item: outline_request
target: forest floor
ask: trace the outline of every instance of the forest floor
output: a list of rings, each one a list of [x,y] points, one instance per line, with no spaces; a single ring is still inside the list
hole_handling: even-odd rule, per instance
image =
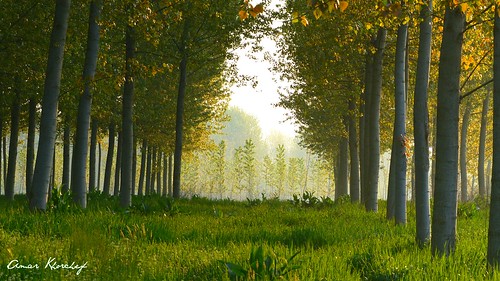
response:
[[[44,213],[31,213],[24,196],[18,196],[13,203],[0,198],[0,280],[236,280],[236,276],[245,276],[250,280],[273,280],[281,277],[285,280],[500,280],[500,275],[488,269],[486,262],[487,232],[487,209],[484,204],[473,202],[459,206],[459,215],[456,252],[450,258],[432,258],[429,245],[421,249],[415,243],[415,218],[413,205],[409,205],[408,226],[397,226],[385,219],[385,204],[381,201],[379,213],[367,212],[359,205],[353,205],[345,200],[335,203],[328,199],[322,200],[311,195],[297,198],[295,202],[261,199],[238,202],[227,200],[216,201],[200,198],[173,200],[155,196],[134,198],[133,206],[125,210],[118,208],[116,199],[97,194],[90,194],[88,208],[83,211],[70,206],[66,197],[61,196],[52,201],[51,210]]]

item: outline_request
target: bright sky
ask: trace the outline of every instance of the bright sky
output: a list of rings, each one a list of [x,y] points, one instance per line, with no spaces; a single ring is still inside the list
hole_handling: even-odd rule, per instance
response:
[[[264,61],[264,53],[269,52],[273,53],[276,47],[272,40],[265,39],[262,44],[264,48],[261,54],[253,55],[259,60],[254,60],[243,55],[241,55],[238,64],[239,73],[243,75],[255,76],[259,84],[253,89],[251,85],[245,86],[240,86],[236,85],[231,88],[232,93],[231,97],[230,106],[239,107],[247,113],[254,116],[259,120],[264,139],[273,131],[277,131],[287,136],[291,137],[295,137],[295,126],[289,121],[285,121],[287,111],[283,108],[272,106],[279,101],[278,87],[280,85],[273,81],[273,77],[279,81],[279,74],[275,74],[269,69],[270,65],[268,61]],[[245,54],[242,49],[240,54]]]

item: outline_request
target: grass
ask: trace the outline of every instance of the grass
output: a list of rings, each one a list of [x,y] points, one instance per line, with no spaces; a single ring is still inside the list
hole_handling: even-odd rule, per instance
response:
[[[13,203],[0,198],[0,280],[231,280],[224,262],[250,268],[249,255],[260,246],[279,264],[287,264],[287,258],[299,252],[293,260],[294,269],[285,276],[285,280],[500,280],[499,275],[486,267],[487,223],[487,208],[478,209],[474,203],[460,206],[457,239],[457,252],[449,258],[432,258],[429,247],[420,249],[414,241],[414,211],[410,206],[408,226],[397,226],[385,220],[384,201],[379,213],[367,212],[360,206],[344,202],[337,204],[318,204],[308,207],[273,199],[256,202],[213,201],[203,198],[185,199],[174,201],[158,197],[134,198],[133,207],[126,210],[118,209],[115,199],[101,196],[91,196],[87,210],[64,209],[43,213],[31,213],[21,195]],[[52,269],[44,267],[51,257],[59,264],[74,264],[72,269]],[[13,260],[18,260],[21,265],[38,264],[39,269],[14,268],[8,271],[7,266]],[[85,265],[78,274],[78,266]]]

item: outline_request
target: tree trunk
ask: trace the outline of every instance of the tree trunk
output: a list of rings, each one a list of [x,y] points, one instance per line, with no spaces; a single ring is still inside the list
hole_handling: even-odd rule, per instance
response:
[[[406,204],[407,200],[406,183],[407,164],[406,151],[407,142],[406,133],[406,111],[407,107],[406,100],[407,95],[406,66],[406,52],[407,34],[408,26],[405,24],[401,24],[398,29],[396,48],[395,77],[395,116],[394,129],[395,147],[393,146],[395,153],[395,218],[396,224],[406,224]]]
[[[89,162],[89,192],[91,192],[95,191],[97,186],[96,179],[96,157],[97,139],[98,123],[96,120],[92,120],[90,141]]]
[[[137,163],[137,140],[135,136],[134,137],[133,142],[133,146],[132,165],[132,172],[131,195],[134,195],[135,193],[136,185],[136,181]]]
[[[167,195],[168,171],[168,167],[167,153],[164,152],[163,155],[163,187],[162,196],[166,197]]]
[[[382,87],[382,74],[383,60],[385,45],[387,30],[383,28],[379,28],[376,41],[375,43],[376,51],[373,64],[373,75],[369,115],[368,121],[369,131],[369,147],[368,151],[369,155],[369,163],[367,188],[368,192],[368,196],[365,207],[369,211],[378,211],[378,186],[380,159],[380,103]]]
[[[157,158],[157,148],[155,145],[152,150],[152,161],[151,176],[150,189],[151,193],[155,193],[156,192],[155,187],[156,182]]]
[[[15,97],[11,109],[11,117],[10,140],[9,149],[8,170],[7,174],[5,190],[5,194],[6,198],[10,200],[14,200],[14,196],[16,167],[17,158],[18,142],[19,131],[20,109],[20,101],[19,92],[16,91]]]
[[[133,142],[134,138],[133,129],[133,109],[134,87],[134,80],[133,63],[135,56],[136,43],[135,40],[135,31],[133,27],[128,25],[126,31],[126,70],[125,81],[122,104],[123,105],[122,118],[122,133],[120,134],[122,137],[122,156],[121,154],[122,162],[121,171],[120,206],[125,209],[131,205],[132,175],[133,161]]]
[[[2,170],[3,169],[1,168],[5,166],[5,161],[3,157],[2,157],[4,149],[2,144],[3,142],[3,117],[1,113],[0,114],[0,194],[2,194],[2,190],[3,190],[5,186],[3,183],[4,178]],[[28,199],[30,198],[29,196]],[[3,166],[2,164],[3,162]]]
[[[116,196],[115,197],[119,195],[120,187],[120,183],[122,168],[122,157],[123,137],[122,132],[119,132],[118,134],[117,155],[115,161],[115,166],[114,183],[113,196]]]
[[[61,184],[62,188],[62,192],[65,193],[69,191],[70,187],[70,169],[71,157],[70,153],[71,139],[71,130],[70,125],[68,120],[67,119],[64,125],[63,140],[63,161],[62,182]]]
[[[467,164],[467,134],[469,123],[471,111],[471,103],[467,102],[465,110],[462,121],[461,133],[460,156],[460,166],[461,188],[461,202],[467,202],[468,198],[468,187]]]
[[[487,126],[487,117],[489,109],[489,103],[490,95],[489,92],[483,102],[481,119],[480,138],[479,146],[478,167],[478,173],[479,195],[482,199],[486,197],[485,173],[484,166],[486,161],[485,158]]]
[[[488,263],[496,269],[498,269],[500,262],[500,17],[497,12],[494,12],[494,54],[493,71],[494,75],[493,106],[493,156],[491,188],[491,197],[488,236],[488,244],[487,257]],[[500,10],[500,4],[495,4],[495,11]]]
[[[428,118],[428,93],[429,77],[431,57],[432,29],[432,0],[428,0],[426,5],[422,5],[420,16],[421,20],[420,27],[418,54],[414,103],[414,157],[415,179],[416,228],[416,241],[421,248],[430,240],[430,209],[429,186],[429,152],[428,135],[429,131]]]
[[[354,99],[349,99],[349,109],[350,113],[348,119],[349,117],[349,142],[350,164],[350,192],[351,202],[356,203],[360,202],[360,185],[359,162],[358,146],[356,124],[355,119],[356,103]]]
[[[452,8],[447,6],[445,14],[443,36],[440,54],[437,109],[436,169],[432,225],[431,249],[434,255],[448,255],[453,252],[455,248],[457,209],[457,182],[458,160],[458,130],[459,108],[459,87],[462,45],[465,17],[459,6]]]
[[[146,195],[150,195],[151,193],[151,187],[152,169],[152,147],[149,145],[148,144],[147,150],[147,154],[146,173]]]
[[[172,180],[173,174],[173,154],[170,154],[168,158],[168,174],[167,172],[168,180],[167,185],[168,193],[168,197],[172,197],[173,195],[173,184]]]
[[[82,208],[86,208],[87,200],[86,165],[88,149],[88,133],[90,125],[90,115],[92,99],[91,89],[94,78],[98,58],[99,36],[99,21],[102,4],[102,0],[93,0],[90,5],[87,47],[85,57],[85,62],[83,74],[84,88],[83,93],[80,97],[79,101],[73,161],[72,186],[73,201]],[[93,164],[90,168],[89,189],[93,190],[95,186],[95,141],[93,144]]]
[[[3,181],[4,187],[6,186],[7,170],[8,165],[7,164],[7,140],[5,136],[3,136],[2,141],[2,146],[3,146],[2,150],[3,164],[4,162],[3,169]]]
[[[396,161],[392,159],[396,159],[396,150],[393,148],[397,145],[393,133],[393,137],[391,153],[391,158],[389,170],[389,174],[387,194],[387,201],[386,220],[390,220],[394,219],[395,213],[395,195],[396,197],[395,191]]]
[[[335,190],[335,200],[336,200],[348,194],[348,140],[346,136],[342,136],[340,140],[339,146],[338,161],[337,170],[338,170],[336,183]]]
[[[368,196],[368,189],[367,187],[368,177],[369,149],[369,132],[367,123],[367,118],[369,114],[371,97],[371,93],[373,73],[373,58],[369,53],[366,57],[365,70],[365,88],[362,94],[361,110],[360,127],[360,197],[362,204],[366,204]]]
[[[186,93],[187,81],[187,65],[188,61],[187,46],[189,25],[188,21],[185,21],[181,40],[180,53],[182,57],[179,68],[180,74],[177,101],[176,117],[175,138],[174,161],[173,184],[173,198],[180,198],[181,173],[182,159],[183,134],[184,112],[184,102]]]
[[[141,150],[141,163],[139,179],[138,191],[138,195],[141,196],[145,195],[144,194],[144,184],[145,174],[146,162],[147,146],[147,142],[144,138],[143,140]]]
[[[29,116],[28,127],[27,144],[26,167],[26,194],[28,199],[31,198],[31,187],[33,174],[34,164],[34,157],[35,157],[34,153],[35,145],[36,123],[36,103],[35,99],[31,96],[29,103]],[[0,125],[0,131],[1,129],[1,123]]]
[[[157,182],[157,194],[161,196],[162,188],[162,180],[161,176],[162,166],[162,154],[160,150],[158,148],[157,155],[157,163],[156,167],[157,175],[156,174]]]
[[[109,137],[107,154],[105,171],[103,187],[103,193],[107,195],[111,194],[110,193],[110,186],[112,170],[112,165],[114,156],[115,132],[115,126],[114,121],[111,121],[108,132]]]
[[[97,175],[97,182],[96,189],[99,190],[100,190],[101,176],[101,167],[102,153],[101,144],[99,141],[98,146],[98,158]]]
[[[42,101],[42,110],[40,124],[40,132],[37,157],[33,178],[32,192],[33,196],[30,200],[30,208],[37,210],[45,210],[46,208],[50,178],[50,174],[53,167],[54,146],[56,135],[57,111],[64,51],[71,0],[57,0],[56,5],[54,23],[50,41],[49,51],[44,89],[44,93]]]

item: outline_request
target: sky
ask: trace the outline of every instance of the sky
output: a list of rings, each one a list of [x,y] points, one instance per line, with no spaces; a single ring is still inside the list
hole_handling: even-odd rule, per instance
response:
[[[231,88],[231,97],[230,106],[238,107],[247,113],[256,117],[259,121],[264,138],[268,136],[273,132],[276,131],[290,137],[295,137],[295,127],[291,121],[286,121],[286,114],[288,111],[282,108],[273,106],[279,101],[278,87],[281,85],[273,81],[273,77],[279,81],[279,74],[275,74],[269,69],[270,63],[264,60],[264,53],[269,52],[273,53],[276,49],[274,42],[269,39],[264,39],[262,44],[263,48],[262,53],[253,54],[258,60],[254,60],[244,55],[249,50],[239,50],[235,51],[240,55],[237,65],[239,70],[239,74],[254,76],[258,83],[256,89],[249,85],[245,86],[235,85]]]

